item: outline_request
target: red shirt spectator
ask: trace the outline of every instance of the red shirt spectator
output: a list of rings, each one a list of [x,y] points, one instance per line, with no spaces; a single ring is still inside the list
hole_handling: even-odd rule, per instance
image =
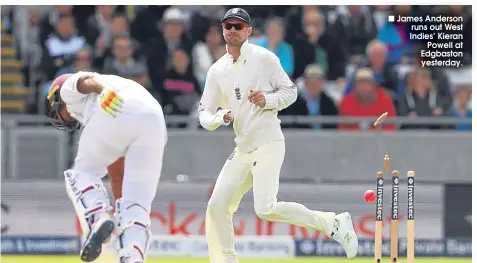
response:
[[[379,117],[383,112],[388,112],[388,117],[396,117],[396,112],[392,100],[383,89],[377,87],[374,81],[373,73],[370,69],[364,68],[356,71],[355,86],[355,90],[343,98],[340,104],[339,111],[340,116],[347,117]],[[342,130],[359,130],[361,129],[359,124],[343,124],[338,127]],[[382,130],[396,130],[396,124],[382,124]],[[371,130],[375,130],[371,122],[370,126]]]

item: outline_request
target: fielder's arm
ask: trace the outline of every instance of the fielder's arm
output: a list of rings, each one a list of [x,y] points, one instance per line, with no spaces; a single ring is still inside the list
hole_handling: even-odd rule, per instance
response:
[[[224,117],[230,110],[226,109],[216,110],[219,106],[219,102],[221,98],[221,92],[218,85],[213,72],[213,69],[210,69],[207,74],[205,86],[199,106],[198,110],[199,114],[199,120],[202,127],[210,131],[217,129],[220,125],[227,125],[231,122],[225,122]]]
[[[265,94],[265,104],[264,109],[274,109],[278,111],[282,110],[286,108],[295,102],[297,98],[297,88],[295,84],[291,81],[289,77],[284,70],[279,61],[278,57],[271,53],[270,56],[265,56],[265,62],[267,66],[270,70],[269,76],[272,88],[274,89],[274,92]]]

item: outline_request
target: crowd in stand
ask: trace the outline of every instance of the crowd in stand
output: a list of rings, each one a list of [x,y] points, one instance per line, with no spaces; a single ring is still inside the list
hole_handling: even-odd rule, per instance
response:
[[[291,107],[279,113],[285,115],[362,117],[378,116],[386,110],[390,116],[454,116],[458,118],[471,118],[471,77],[464,77],[471,65],[471,10],[461,6],[244,6],[252,18],[253,32],[249,42],[268,48],[278,56],[285,71],[300,89],[298,99]],[[197,111],[197,103],[204,87],[207,70],[215,61],[226,53],[220,20],[229,6],[19,6],[5,11],[25,73],[26,85],[39,95],[46,94],[52,79],[65,72],[92,71],[114,74],[133,79],[144,86],[162,105],[166,115],[189,115]],[[456,69],[420,67],[420,44],[399,35],[409,33],[409,24],[388,22],[389,14],[413,15],[418,14],[446,14],[464,17],[463,67]],[[290,125],[297,128],[359,130],[359,125],[297,125]],[[30,107],[30,114],[37,114],[42,102],[38,99]],[[445,128],[441,126],[418,125],[399,128]],[[457,125],[451,129],[470,130],[470,125]],[[384,125],[384,130],[395,130],[396,125]]]

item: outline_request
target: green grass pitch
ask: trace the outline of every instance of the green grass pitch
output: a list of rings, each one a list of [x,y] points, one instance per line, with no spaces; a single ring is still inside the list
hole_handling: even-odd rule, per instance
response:
[[[267,259],[248,259],[246,258],[240,259],[240,263],[318,263],[372,263],[374,258],[357,258],[350,260],[345,258],[331,257],[306,257],[304,258],[295,258],[291,259],[287,258]],[[71,256],[19,256],[1,255],[1,263],[78,263],[82,263],[79,257]],[[210,261],[206,258],[151,258],[146,262],[151,263],[207,263]],[[429,258],[416,258],[414,263],[471,263],[473,259],[469,258]],[[102,257],[93,262],[96,263],[117,263],[112,257]],[[406,263],[405,258],[399,258],[398,262]],[[387,262],[387,258],[383,258],[383,262]]]

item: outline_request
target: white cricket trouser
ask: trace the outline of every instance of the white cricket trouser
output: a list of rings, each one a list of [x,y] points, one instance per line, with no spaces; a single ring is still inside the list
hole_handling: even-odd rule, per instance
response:
[[[285,156],[285,142],[281,140],[267,143],[248,153],[241,152],[237,147],[225,163],[220,173],[208,204],[206,215],[206,233],[210,259],[211,263],[234,263],[238,262],[234,246],[234,234],[232,218],[237,209],[242,198],[253,185],[254,209],[258,217],[266,220],[292,224],[323,232],[330,235],[335,213],[314,211],[310,210],[301,204],[290,202],[277,202],[280,170]]]
[[[143,115],[123,112],[116,119],[104,113],[100,112],[92,116],[82,132],[79,142],[78,151],[74,162],[73,171],[99,178],[105,177],[106,168],[120,157],[125,155],[125,162],[122,195],[123,202],[134,201],[149,210],[156,191],[162,168],[163,153],[167,138],[167,133],[164,118],[161,111],[156,114]]]
[[[125,155],[124,177],[122,187],[122,203],[124,203],[124,210],[121,217],[124,222],[117,222],[124,225],[132,221],[137,221],[149,228],[151,205],[156,193],[162,167],[164,147],[167,141],[167,135],[166,126],[162,110],[158,104],[151,106],[153,110],[147,109],[141,113],[135,112],[122,112],[116,119],[102,112],[98,112],[92,116],[82,132],[79,142],[79,146],[73,169],[78,174],[75,184],[78,189],[83,189],[92,184],[102,185],[101,178],[105,176],[106,168],[120,157]],[[148,236],[146,229],[128,228],[120,238],[121,248],[131,247],[135,244],[139,245],[143,253],[147,252]],[[86,207],[94,205],[94,202],[103,201],[97,199],[105,197],[89,195],[84,202]]]

